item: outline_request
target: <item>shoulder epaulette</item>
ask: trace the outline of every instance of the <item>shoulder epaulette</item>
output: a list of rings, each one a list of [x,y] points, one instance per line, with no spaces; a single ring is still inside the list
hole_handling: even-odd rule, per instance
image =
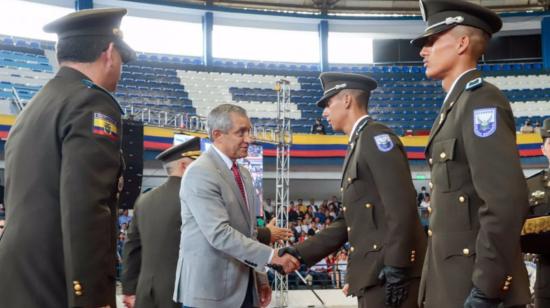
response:
[[[96,84],[90,80],[86,79],[82,79],[81,82],[87,87],[91,89],[96,89],[105,93],[111,98],[116,105],[120,111],[123,116],[124,114],[124,112],[122,108],[115,97],[108,91],[102,87]]]
[[[466,84],[465,90],[470,91],[475,89],[479,87],[483,84],[483,79],[480,77],[473,80],[472,80]]]

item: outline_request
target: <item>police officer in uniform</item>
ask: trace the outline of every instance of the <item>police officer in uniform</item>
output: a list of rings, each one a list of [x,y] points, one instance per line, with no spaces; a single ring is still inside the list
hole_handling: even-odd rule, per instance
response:
[[[134,306],[138,308],[143,307],[156,307],[160,308],[181,307],[172,300],[179,249],[180,231],[181,224],[179,192],[182,177],[186,169],[200,154],[200,138],[195,137],[185,142],[172,147],[159,154],[156,159],[162,161],[163,165],[169,176],[166,182],[153,190],[142,195],[136,202],[134,208],[134,216],[127,235],[127,240],[124,245],[123,260],[123,272],[122,277],[124,301],[130,308]]]
[[[477,61],[484,52],[491,35],[500,30],[502,23],[498,15],[486,8],[461,0],[426,0],[420,2],[423,16],[428,23],[425,33],[411,42],[422,49],[420,54],[423,58],[427,77],[442,80],[442,85],[447,94],[430,134],[425,154],[431,169],[431,211],[428,247],[423,270],[418,303],[428,308],[497,307],[501,304],[505,307],[525,305],[530,301],[527,276],[520,249],[519,235],[527,213],[527,187],[522,171],[516,144],[515,124],[510,104],[499,89],[483,80],[476,68]]]
[[[525,224],[522,237],[522,250],[526,252],[538,254],[535,289],[535,308],[541,308],[550,307],[550,169],[545,169],[537,173],[527,179],[527,183],[529,191],[529,202],[530,206],[529,217]],[[550,163],[550,117],[544,120],[540,133],[544,143],[541,145],[543,156],[544,154]]]
[[[33,98],[16,120],[5,147],[6,177],[6,228],[0,241],[0,299],[2,307],[115,307],[115,279],[117,219],[117,186],[121,168],[121,108],[110,92],[114,92],[121,73],[122,64],[134,58],[136,53],[123,41],[119,26],[126,9],[96,9],[72,13],[45,26],[44,31],[58,33],[57,54],[61,69]]]
[[[417,212],[416,193],[412,183],[407,157],[400,139],[387,127],[370,119],[367,113],[368,102],[371,91],[377,87],[375,80],[363,75],[354,74],[324,73],[320,76],[324,91],[324,95],[316,104],[324,110],[323,114],[335,130],[342,131],[349,136],[349,148],[344,164],[341,185],[343,205],[342,215],[324,230],[302,243],[282,250],[292,254],[308,266],[312,266],[324,257],[337,250],[347,241],[351,244],[347,274],[346,278],[349,285],[349,294],[358,297],[359,306],[363,308],[394,307],[416,307],[416,295],[418,289],[426,240]]]

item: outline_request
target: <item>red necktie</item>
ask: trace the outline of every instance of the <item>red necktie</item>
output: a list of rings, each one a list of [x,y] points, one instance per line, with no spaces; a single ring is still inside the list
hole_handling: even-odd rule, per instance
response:
[[[242,180],[237,164],[234,162],[231,169],[235,178],[235,180],[241,193],[246,205],[247,205],[248,208],[244,187]]]

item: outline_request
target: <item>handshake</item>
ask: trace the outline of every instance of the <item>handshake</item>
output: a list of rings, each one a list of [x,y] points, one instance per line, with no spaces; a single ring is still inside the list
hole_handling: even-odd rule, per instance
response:
[[[267,264],[267,266],[276,271],[282,275],[288,274],[293,272],[299,268],[302,262],[302,258],[296,249],[292,246],[288,246],[280,249],[275,250],[273,257],[270,264]]]

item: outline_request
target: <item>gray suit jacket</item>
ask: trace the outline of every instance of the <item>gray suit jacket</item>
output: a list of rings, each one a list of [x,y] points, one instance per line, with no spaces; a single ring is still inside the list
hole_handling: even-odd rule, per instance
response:
[[[257,282],[267,283],[266,275],[262,272],[271,255],[271,248],[255,240],[255,210],[257,200],[254,196],[251,176],[245,168],[240,168],[241,174],[249,203],[249,208],[243,199],[232,173],[214,149],[210,148],[189,167],[183,178],[180,193],[182,222],[180,248],[175,280],[174,301],[182,303],[186,306],[205,308],[214,307],[225,307],[229,308],[240,307],[244,300],[251,268],[256,270],[254,277]],[[254,305],[260,305],[256,286],[254,293]]]

